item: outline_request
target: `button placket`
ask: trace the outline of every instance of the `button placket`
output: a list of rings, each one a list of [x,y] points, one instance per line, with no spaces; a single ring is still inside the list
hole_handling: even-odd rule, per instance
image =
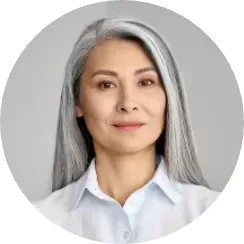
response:
[[[128,239],[130,234],[128,233],[130,232],[126,231],[124,233],[124,238],[127,239]]]

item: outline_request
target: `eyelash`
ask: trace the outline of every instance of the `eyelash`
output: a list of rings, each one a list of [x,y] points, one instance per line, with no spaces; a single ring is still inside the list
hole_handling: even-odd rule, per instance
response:
[[[105,89],[109,89],[112,87],[106,88],[103,87],[103,85],[106,84],[110,83],[108,84],[112,84],[116,85],[112,82],[108,81],[101,81],[103,82],[99,83],[98,87],[99,85],[99,88],[103,89],[107,90]],[[146,81],[148,81],[152,83],[149,85],[145,85],[147,88],[147,86],[151,86],[155,84],[155,82],[153,80],[149,79],[143,79],[145,80],[141,80],[139,83]]]

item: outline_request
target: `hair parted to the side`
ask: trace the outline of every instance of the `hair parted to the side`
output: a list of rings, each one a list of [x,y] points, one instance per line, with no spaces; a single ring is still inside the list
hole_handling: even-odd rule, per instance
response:
[[[54,163],[52,190],[55,191],[75,181],[83,175],[89,165],[91,160],[95,155],[91,136],[85,125],[84,119],[76,117],[75,110],[75,103],[79,92],[81,75],[84,70],[84,65],[89,52],[102,41],[108,39],[129,39],[138,41],[143,47],[153,62],[157,70],[164,87],[167,102],[166,107],[166,120],[164,130],[156,143],[156,151],[164,156],[169,177],[173,180],[185,183],[189,183],[209,187],[204,178],[200,169],[196,152],[196,147],[190,121],[186,98],[186,93],[175,61],[168,46],[159,34],[150,26],[144,23],[132,19],[110,18],[104,18],[95,21],[85,28],[74,45],[72,52],[66,65],[65,74],[60,103]]]

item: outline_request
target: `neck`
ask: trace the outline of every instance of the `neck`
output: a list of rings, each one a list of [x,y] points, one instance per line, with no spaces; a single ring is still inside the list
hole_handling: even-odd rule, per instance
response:
[[[96,150],[96,167],[97,177],[98,183],[102,191],[114,199],[123,206],[126,200],[131,194],[145,185],[153,176],[156,170],[156,163],[155,146],[152,146],[146,150],[145,150],[130,154],[117,154],[113,152],[109,152],[105,150]]]

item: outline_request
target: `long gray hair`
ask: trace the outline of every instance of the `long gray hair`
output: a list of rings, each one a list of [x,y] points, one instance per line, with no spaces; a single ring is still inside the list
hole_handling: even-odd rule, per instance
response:
[[[84,65],[90,51],[102,41],[108,39],[124,39],[138,41],[142,46],[151,59],[157,70],[164,87],[167,102],[166,107],[166,116],[165,127],[161,135],[156,142],[156,152],[164,156],[169,177],[174,180],[184,183],[208,186],[204,179],[199,166],[193,134],[190,124],[185,92],[177,66],[167,45],[160,35],[150,26],[144,23],[131,19],[109,18],[104,18],[95,21],[85,28],[79,37],[74,46],[66,65],[64,81],[62,90],[56,138],[55,158],[54,160],[52,190],[56,191],[75,181],[82,176],[88,167],[91,160],[95,155],[91,136],[85,125],[84,119],[76,117],[75,110],[75,105],[79,92],[81,75],[84,70]]]

